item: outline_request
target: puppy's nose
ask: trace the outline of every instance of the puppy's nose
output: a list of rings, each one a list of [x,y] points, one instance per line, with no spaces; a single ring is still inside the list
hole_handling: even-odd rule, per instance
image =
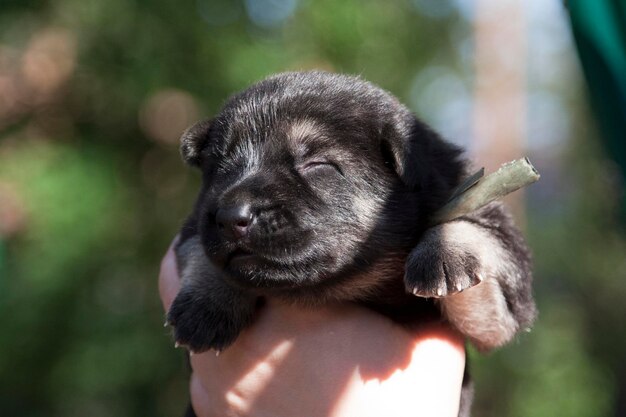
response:
[[[246,236],[253,221],[253,216],[251,208],[249,204],[243,204],[241,205],[229,206],[218,209],[216,216],[216,222],[220,231],[225,238],[235,240]]]

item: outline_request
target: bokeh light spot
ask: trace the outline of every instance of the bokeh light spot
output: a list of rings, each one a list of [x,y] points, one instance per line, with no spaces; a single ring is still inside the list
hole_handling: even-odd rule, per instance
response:
[[[472,122],[471,118],[473,102],[470,90],[463,79],[448,67],[433,65],[425,68],[417,73],[410,87],[409,101],[420,117],[430,124],[447,139],[457,144],[465,146],[469,143],[472,133]]]
[[[140,108],[139,117],[139,123],[142,130],[148,137],[158,142],[166,144],[173,144],[177,143],[183,131],[199,118],[199,109],[196,100],[187,92],[175,89],[167,89],[159,91],[147,99]]]
[[[22,58],[21,69],[23,79],[27,86],[33,89],[35,94],[48,95],[54,92],[68,80],[74,71],[76,56],[76,40],[72,33],[63,29],[45,29],[34,35],[26,49]]]
[[[261,27],[269,28],[277,26],[292,15],[295,11],[298,4],[298,0],[246,0],[245,3],[246,11],[251,21]]]

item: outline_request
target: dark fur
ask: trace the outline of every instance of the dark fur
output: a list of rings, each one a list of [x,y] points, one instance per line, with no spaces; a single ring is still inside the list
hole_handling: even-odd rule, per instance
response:
[[[197,124],[183,135],[181,148],[184,159],[202,170],[203,182],[195,208],[182,230],[177,250],[184,284],[168,315],[177,341],[195,351],[226,348],[252,320],[259,296],[281,297],[311,306],[331,300],[356,301],[403,322],[423,320],[426,315],[444,316],[482,350],[489,350],[508,342],[516,332],[531,325],[536,313],[532,297],[529,253],[520,234],[500,205],[492,204],[464,218],[428,229],[428,222],[434,212],[443,205],[466,174],[468,162],[461,157],[461,150],[446,142],[416,118],[390,94],[358,78],[319,72],[281,74],[262,81],[230,99],[216,118]],[[239,240],[225,238],[217,226],[216,213],[220,208],[241,206],[248,203],[256,215],[247,235]],[[236,253],[253,253],[252,258],[233,258]],[[461,412],[469,413],[467,400]]]

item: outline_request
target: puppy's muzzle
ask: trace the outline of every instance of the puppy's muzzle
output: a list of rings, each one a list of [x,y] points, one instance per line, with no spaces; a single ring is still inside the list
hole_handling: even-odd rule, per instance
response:
[[[247,236],[251,227],[255,220],[255,217],[251,208],[250,204],[244,203],[243,204],[233,205],[220,208],[216,214],[216,221],[219,232],[225,240],[232,241],[237,241]]]

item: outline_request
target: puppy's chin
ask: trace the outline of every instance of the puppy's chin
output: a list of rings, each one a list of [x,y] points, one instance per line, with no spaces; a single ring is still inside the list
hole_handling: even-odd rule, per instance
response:
[[[237,286],[247,288],[272,290],[273,289],[286,289],[312,285],[314,284],[315,280],[311,275],[306,274],[302,274],[302,271],[308,269],[294,264],[287,265],[287,264],[267,259],[252,253],[237,253],[224,265],[223,272],[226,279]]]
[[[263,290],[288,290],[300,288],[313,288],[320,284],[327,284],[336,273],[331,266],[335,264],[336,260],[322,254],[310,252],[297,254],[292,253],[287,257],[268,256],[250,251],[236,250],[230,254],[221,268],[225,279],[239,287]]]

